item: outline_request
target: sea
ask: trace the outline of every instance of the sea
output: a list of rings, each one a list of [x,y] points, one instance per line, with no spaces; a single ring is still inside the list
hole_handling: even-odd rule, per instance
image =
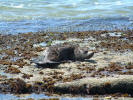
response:
[[[101,30],[110,30],[119,29],[124,30],[133,28],[133,0],[0,0],[0,33],[5,34],[13,34],[31,32],[37,32],[44,31],[48,32],[48,31],[52,32],[59,31],[57,32],[63,31],[67,32],[68,31],[80,31]]]

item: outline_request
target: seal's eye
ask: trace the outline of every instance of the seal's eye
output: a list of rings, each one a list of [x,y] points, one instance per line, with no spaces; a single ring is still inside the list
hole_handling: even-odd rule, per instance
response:
[[[88,52],[89,51],[84,51],[84,54],[87,54]]]

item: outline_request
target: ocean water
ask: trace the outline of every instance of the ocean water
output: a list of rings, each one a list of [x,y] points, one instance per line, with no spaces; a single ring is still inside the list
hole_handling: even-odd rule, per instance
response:
[[[96,30],[94,29],[100,30],[116,28],[132,28],[133,18],[133,0],[0,0],[0,33],[21,33],[33,31],[33,32],[38,31],[69,31]]]
[[[60,100],[95,100],[91,97],[85,97],[87,98],[83,97],[70,97],[72,98],[68,97],[57,97],[59,96],[55,97],[56,96],[50,97],[43,94],[36,94],[32,93],[34,94],[30,94],[20,95],[16,96],[12,94],[0,94],[0,100],[29,100],[27,99],[31,100],[29,99],[37,100],[44,99],[57,98]],[[99,97],[99,99],[103,100],[102,99],[102,98]]]

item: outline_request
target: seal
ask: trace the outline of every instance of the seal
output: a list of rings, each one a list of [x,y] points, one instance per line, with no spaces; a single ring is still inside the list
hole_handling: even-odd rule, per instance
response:
[[[88,52],[88,49],[86,48],[82,48],[78,46],[70,45],[66,45],[68,46],[54,46],[46,47],[46,48],[42,55],[43,55],[43,59],[42,57],[41,61],[35,62],[37,65],[38,66],[52,66],[57,65],[63,62],[72,61],[82,61],[86,59],[90,59],[94,54],[93,50],[92,52]]]

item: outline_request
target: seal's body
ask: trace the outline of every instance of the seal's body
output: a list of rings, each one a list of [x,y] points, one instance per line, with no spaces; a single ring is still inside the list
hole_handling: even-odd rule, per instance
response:
[[[43,61],[39,61],[35,63],[40,66],[48,64],[58,64],[62,62],[69,61],[74,61],[79,60],[79,61],[87,59],[90,59],[94,54],[94,52],[88,53],[88,50],[85,48],[81,48],[77,46],[49,46],[51,47],[47,47],[44,52],[43,55],[44,56],[42,60]]]

